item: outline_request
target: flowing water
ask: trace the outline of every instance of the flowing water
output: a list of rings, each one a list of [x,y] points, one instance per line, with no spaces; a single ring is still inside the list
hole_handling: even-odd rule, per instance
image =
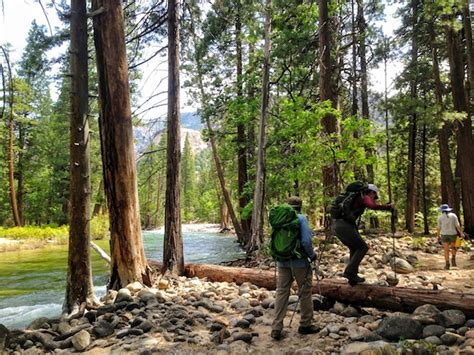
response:
[[[10,328],[21,328],[27,326],[31,321],[40,317],[54,317],[60,315],[64,298],[67,267],[67,246],[59,246],[55,245],[39,249],[0,253],[0,323]],[[218,263],[224,261],[233,260],[243,257],[244,253],[235,241],[235,237],[216,233],[189,232],[183,234],[184,254],[185,262],[200,263]],[[95,251],[91,250],[92,259],[93,279],[96,293],[99,297],[105,293],[105,285],[107,281],[108,265]],[[146,258],[156,260],[162,260],[163,246],[163,233],[148,231],[143,233],[143,238]],[[95,241],[98,245],[108,252],[108,241]]]

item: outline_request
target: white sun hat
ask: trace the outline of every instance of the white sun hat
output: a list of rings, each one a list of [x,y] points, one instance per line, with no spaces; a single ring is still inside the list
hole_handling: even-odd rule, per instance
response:
[[[379,191],[378,187],[374,184],[368,184],[368,185],[367,189],[371,191],[373,191],[378,194],[379,192]]]

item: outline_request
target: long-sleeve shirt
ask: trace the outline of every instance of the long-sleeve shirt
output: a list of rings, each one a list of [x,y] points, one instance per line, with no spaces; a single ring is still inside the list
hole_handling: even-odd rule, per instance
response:
[[[375,202],[369,195],[363,195],[365,196],[356,199],[354,203],[354,207],[355,209],[368,208],[374,210],[390,210],[392,206],[388,205],[380,205]]]
[[[309,265],[308,257],[312,259],[315,258],[315,253],[313,249],[312,244],[311,238],[312,234],[307,220],[305,216],[301,214],[298,214],[298,218],[300,227],[301,246],[305,256],[301,259],[296,259],[285,261],[278,261],[277,264],[278,267],[282,267],[289,268],[293,267],[298,268],[303,268]]]

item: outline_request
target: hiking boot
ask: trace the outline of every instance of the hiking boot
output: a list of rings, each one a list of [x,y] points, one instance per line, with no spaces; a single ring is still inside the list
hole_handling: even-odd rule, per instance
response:
[[[445,270],[449,270],[450,269],[450,265],[449,260],[448,262],[447,260],[444,268]]]
[[[305,335],[310,334],[314,334],[319,332],[320,330],[320,328],[314,325],[310,325],[312,326],[300,326],[298,329],[298,333]]]
[[[365,281],[365,278],[361,277],[360,277],[357,275],[352,275],[344,273],[343,276],[348,279],[348,283],[352,286],[357,285],[355,284],[361,283]]]
[[[280,330],[272,330],[270,335],[273,339],[278,340],[282,339],[283,337],[282,331]]]

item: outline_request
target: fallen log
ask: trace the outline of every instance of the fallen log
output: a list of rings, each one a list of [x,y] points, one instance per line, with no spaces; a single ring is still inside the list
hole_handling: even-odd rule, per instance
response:
[[[425,304],[432,304],[441,310],[456,309],[463,311],[469,317],[474,317],[474,294],[458,292],[452,292],[441,290],[415,289],[404,287],[393,287],[362,284],[351,287],[346,281],[331,279],[322,279],[319,286],[322,296],[329,299],[361,306],[407,312],[411,312],[418,307]],[[206,278],[210,281],[221,282],[233,282],[240,284],[247,282],[271,290],[275,289],[275,271],[257,269],[229,267],[217,265],[203,264],[186,264],[185,269],[185,276],[190,277]],[[313,279],[312,289],[313,293],[319,293],[317,282]]]

